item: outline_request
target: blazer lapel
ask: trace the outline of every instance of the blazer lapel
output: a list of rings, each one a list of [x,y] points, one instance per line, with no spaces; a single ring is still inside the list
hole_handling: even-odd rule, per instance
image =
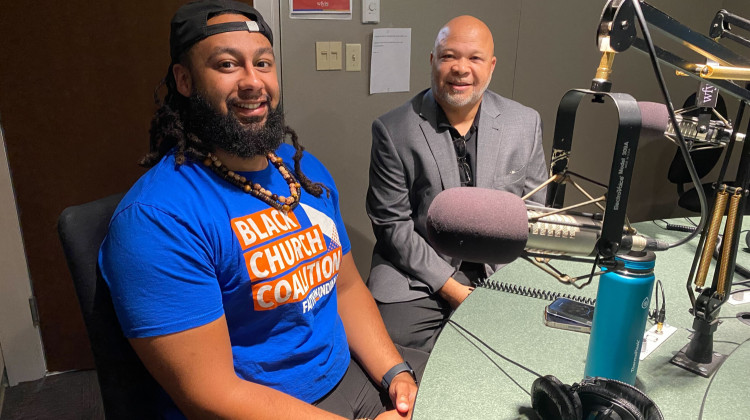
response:
[[[502,112],[501,106],[488,95],[484,94],[481,110],[482,114],[479,122],[477,144],[477,174],[475,174],[476,186],[484,188],[492,188],[494,176],[503,142],[505,141],[504,128],[500,123],[499,117]]]
[[[452,188],[460,186],[460,179],[456,157],[450,134],[447,130],[442,133],[437,133],[437,104],[435,101],[431,90],[428,90],[423,97],[420,111],[420,115],[423,119],[420,126],[428,146],[436,162],[439,173],[444,189]]]

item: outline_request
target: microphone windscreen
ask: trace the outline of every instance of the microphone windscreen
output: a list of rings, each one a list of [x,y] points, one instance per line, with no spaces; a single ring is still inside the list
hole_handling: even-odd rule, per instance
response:
[[[669,114],[666,105],[659,103],[642,101],[637,103],[641,113],[641,128],[640,139],[662,138],[669,127]]]
[[[515,260],[523,251],[528,238],[528,219],[526,205],[521,198],[509,192],[473,187],[460,187],[446,190],[438,194],[430,205],[427,215],[427,235],[429,243],[440,253],[467,261],[494,264],[504,264]]]

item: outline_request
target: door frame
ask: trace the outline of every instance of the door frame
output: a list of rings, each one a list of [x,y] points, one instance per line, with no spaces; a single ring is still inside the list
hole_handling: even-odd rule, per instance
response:
[[[26,256],[24,249],[17,209],[11,178],[2,126],[0,126],[0,231],[5,232],[0,241],[0,265],[3,269],[0,273],[0,346],[9,384],[11,387],[21,382],[30,381],[42,378],[47,372],[40,331],[32,313],[35,307]]]
[[[282,85],[282,72],[281,35],[280,24],[281,20],[280,15],[281,10],[280,3],[281,0],[253,0],[252,4],[264,18],[266,22],[271,28],[271,30],[274,35],[274,43],[273,47],[276,63],[278,78],[280,88]]]

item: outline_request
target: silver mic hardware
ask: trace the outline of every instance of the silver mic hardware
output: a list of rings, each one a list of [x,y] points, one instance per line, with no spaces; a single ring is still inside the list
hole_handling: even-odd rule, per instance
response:
[[[527,251],[539,254],[554,255],[590,255],[595,248],[596,243],[600,235],[602,223],[583,216],[562,213],[546,215],[544,211],[537,211],[529,209],[527,213],[529,218],[529,235],[526,246]]]
[[[702,143],[708,143],[714,145],[723,145],[729,141],[733,128],[722,121],[714,120],[710,120],[708,125],[700,123],[698,118],[676,114],[681,133],[687,141]],[[675,139],[676,136],[673,124],[670,121],[664,134],[669,137]],[[736,141],[741,142],[745,140],[745,134],[739,132],[736,137]]]
[[[528,253],[536,255],[557,256],[592,256],[596,254],[596,245],[601,235],[602,225],[601,216],[592,214],[572,212],[554,213],[548,214],[556,210],[537,206],[527,206],[528,223],[529,233],[525,248]],[[631,235],[624,232],[619,247],[618,253],[647,250],[656,251],[668,249],[667,243],[640,235]]]

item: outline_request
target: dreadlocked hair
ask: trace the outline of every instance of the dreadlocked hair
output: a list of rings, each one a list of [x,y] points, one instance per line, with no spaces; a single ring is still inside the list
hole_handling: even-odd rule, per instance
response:
[[[174,150],[175,160],[176,165],[182,165],[188,160],[203,162],[211,150],[195,135],[186,130],[183,123],[183,114],[188,106],[188,99],[177,92],[176,85],[172,73],[172,66],[170,66],[166,77],[159,83],[154,92],[154,102],[158,108],[153,116],[149,132],[150,136],[149,151],[138,163],[142,166],[149,168],[155,166],[169,151]],[[330,197],[330,189],[325,185],[319,182],[312,182],[302,171],[300,163],[305,148],[299,143],[297,134],[290,126],[284,126],[284,136],[289,135],[296,152],[293,157],[295,174],[300,184],[304,190],[316,197],[320,197],[325,189],[327,199]],[[159,91],[165,84],[168,90],[163,102],[159,98]]]
[[[330,198],[330,189],[322,183],[310,181],[302,171],[301,168],[300,161],[303,155],[305,148],[299,143],[297,133],[290,127],[285,125],[284,130],[285,135],[288,134],[291,138],[292,144],[296,151],[293,157],[295,174],[299,181],[301,186],[309,193],[319,198],[324,189],[326,192],[326,197]]]
[[[170,151],[174,149],[176,164],[181,165],[188,159],[199,161],[204,160],[210,150],[197,136],[186,131],[183,122],[182,113],[187,107],[187,98],[185,98],[176,91],[176,84],[172,75],[172,66],[170,66],[167,77],[161,81],[154,91],[154,102],[158,108],[153,116],[149,132],[150,138],[149,151],[138,163],[142,166],[149,168],[155,165]],[[163,102],[159,98],[159,90],[163,85],[167,85],[167,94]]]

